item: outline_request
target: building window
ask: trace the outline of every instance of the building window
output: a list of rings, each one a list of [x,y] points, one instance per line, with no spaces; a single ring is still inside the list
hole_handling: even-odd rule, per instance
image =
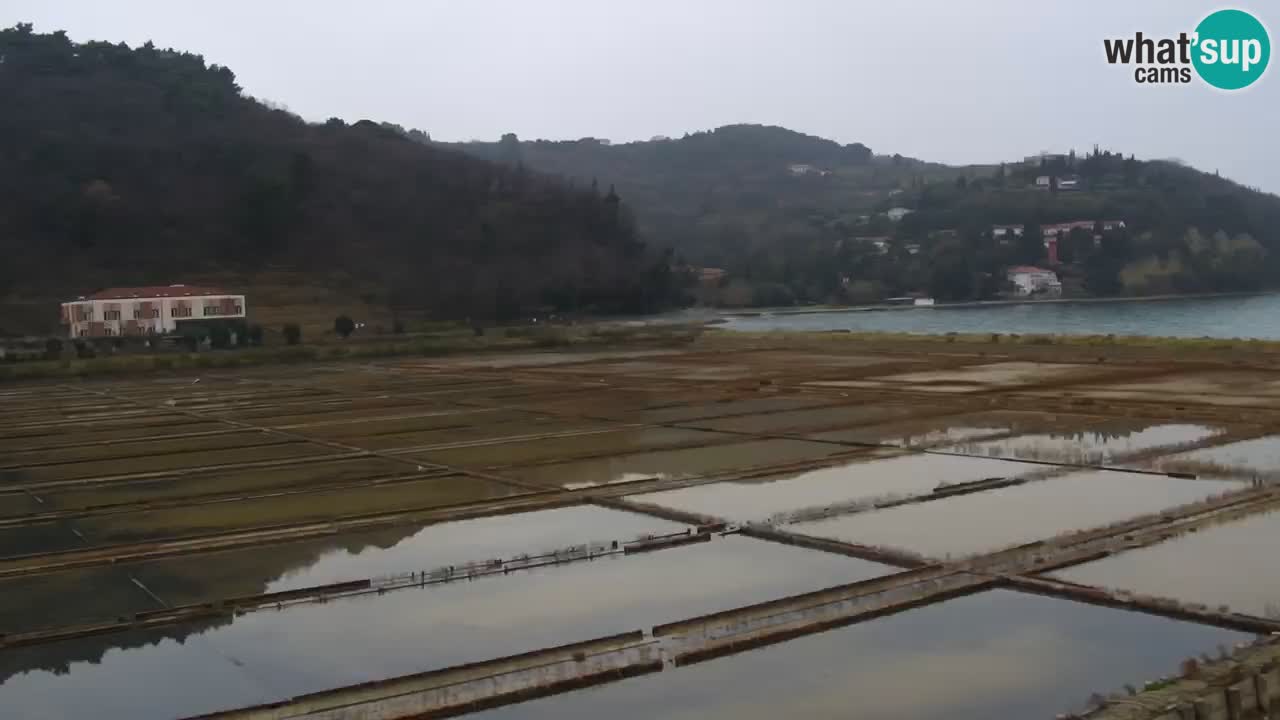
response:
[[[234,308],[234,314],[243,314],[243,312],[242,305],[235,305]]]
[[[216,306],[205,306],[203,309],[203,315],[207,317],[219,315],[219,308]]]
[[[176,307],[171,308],[171,317],[177,318],[180,317],[191,317],[191,307],[174,306]]]
[[[159,309],[143,310],[138,310],[134,310],[133,315],[134,319],[154,319],[159,317]]]
[[[113,331],[111,327],[106,325],[103,329],[103,333],[105,336],[109,336],[113,335]]]

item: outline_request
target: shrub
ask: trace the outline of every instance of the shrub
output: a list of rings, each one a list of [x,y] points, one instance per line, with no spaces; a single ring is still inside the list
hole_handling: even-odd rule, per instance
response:
[[[301,339],[301,327],[295,323],[286,323],[282,329],[282,333],[288,345],[298,345]]]
[[[248,328],[247,335],[247,340],[250,345],[255,346],[261,346],[263,343],[264,329],[260,324],[253,324]]]
[[[544,327],[531,334],[535,347],[553,347],[571,344],[572,340],[568,332],[562,329],[551,327]]]
[[[210,343],[213,348],[225,348],[230,346],[231,338],[231,331],[225,324],[215,324],[210,328],[209,333]]]
[[[348,316],[344,315],[340,315],[334,319],[334,327],[335,333],[345,339],[355,330],[355,322]]]
[[[63,351],[63,344],[61,340],[57,338],[49,338],[45,344],[45,355],[46,359],[56,359],[60,358]]]

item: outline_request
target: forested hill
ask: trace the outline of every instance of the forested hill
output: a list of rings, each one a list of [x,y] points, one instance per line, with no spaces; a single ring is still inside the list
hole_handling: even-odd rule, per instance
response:
[[[0,248],[0,298],[81,294],[103,286],[165,284],[213,271],[250,275],[264,268],[287,269],[313,278],[352,277],[400,302],[440,316],[500,317],[535,307],[605,311],[645,311],[667,300],[669,262],[641,242],[618,196],[415,142],[374,122],[312,124],[243,95],[230,68],[207,65],[200,56],[146,46],[134,49],[105,42],[72,43],[63,33],[41,34],[22,24],[0,32]]]
[[[1052,264],[1040,237],[1043,226],[1122,219],[1126,227],[1105,232],[1080,229],[1062,240],[1057,270],[1069,294],[1099,295],[1248,290],[1280,285],[1280,199],[1171,161],[1143,161],[1119,151],[1091,149],[961,168],[892,155],[877,155],[861,144],[844,145],[777,127],[736,125],[674,138],[617,144],[590,138],[568,142],[522,141],[510,134],[495,142],[471,142],[446,145],[497,162],[563,175],[582,183],[614,184],[634,207],[640,227],[652,241],[669,244],[690,263],[727,270],[720,293],[706,294],[708,300],[732,305],[807,302],[866,302],[904,293],[925,293],[946,300],[989,298],[1008,291],[1004,270],[1015,265]],[[1018,225],[1030,230],[1021,242],[992,233],[996,225]]]
[[[636,210],[643,233],[678,247],[694,262],[724,265],[717,253],[722,249],[734,254],[750,241],[787,234],[792,220],[807,221],[810,209],[840,207],[851,212],[870,203],[863,191],[878,188],[885,192],[897,185],[902,173],[873,163],[871,150],[860,144],[845,145],[778,127],[754,125],[732,125],[675,139],[665,138],[621,144],[590,138],[572,141],[521,141],[512,133],[495,142],[433,143],[507,165],[524,166],[584,183],[614,184]],[[841,176],[820,183],[821,173],[839,167]],[[808,176],[793,176],[791,168],[813,171]]]

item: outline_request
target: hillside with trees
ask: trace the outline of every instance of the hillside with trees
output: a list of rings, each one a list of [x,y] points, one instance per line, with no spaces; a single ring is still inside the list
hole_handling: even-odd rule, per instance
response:
[[[768,126],[734,125],[674,138],[615,144],[599,139],[440,143],[425,132],[373,121],[312,123],[242,93],[231,70],[175,50],[70,41],[63,33],[41,34],[21,25],[0,32],[0,247],[0,330],[48,332],[56,322],[56,301],[107,286],[226,281],[252,295],[272,325],[296,321],[293,308],[323,305],[323,327],[340,314],[364,322],[380,307],[388,328],[400,313],[489,324],[541,312],[591,313],[646,312],[691,299],[728,306],[875,302],[912,293],[947,301],[993,298],[1008,294],[1007,267],[1051,264],[1068,295],[1106,295],[1233,291],[1275,287],[1280,276],[1280,198],[1171,161],[1147,161],[1099,148],[991,165],[957,167],[931,163]],[[1056,239],[1056,264],[1047,252],[1042,229],[1068,221],[1076,225]],[[692,285],[685,270],[717,269]],[[996,227],[1017,225],[1021,233],[999,235]],[[40,322],[22,324],[38,308]]]
[[[995,299],[1009,290],[1004,274],[1008,266],[1050,264],[1041,228],[1057,223],[1093,224],[1104,220],[1123,220],[1124,228],[1078,228],[1058,239],[1058,272],[1069,295],[1104,295],[1244,291],[1276,286],[1280,277],[1280,198],[1171,161],[1145,161],[1106,149],[1041,156],[1004,164],[952,167],[897,156],[877,155],[861,144],[845,145],[775,127],[740,125],[674,138],[620,144],[589,138],[568,142],[522,141],[510,134],[493,143],[473,142],[447,145],[496,162],[562,175],[580,184],[613,184],[632,202],[641,230],[655,242],[670,245],[691,265],[724,269],[719,288],[701,293],[706,301],[729,305],[767,305],[797,302],[862,303],[913,293],[949,300]],[[996,225],[1020,225],[1019,236],[997,237]]]
[[[496,164],[421,143],[372,121],[311,123],[243,95],[232,71],[183,52],[100,42],[73,43],[62,33],[41,34],[21,25],[0,32],[0,249],[0,298],[65,299],[103,286],[165,284],[218,273],[249,277],[263,271],[288,271],[322,285],[340,281],[376,288],[379,301],[445,318],[501,321],[529,311],[642,312],[658,309],[671,297],[670,261],[640,240],[629,212],[616,193],[566,183],[522,167]]]

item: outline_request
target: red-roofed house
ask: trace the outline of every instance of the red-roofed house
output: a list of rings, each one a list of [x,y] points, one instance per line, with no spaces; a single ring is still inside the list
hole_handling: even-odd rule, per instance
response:
[[[245,296],[228,293],[220,288],[178,285],[111,288],[62,304],[62,320],[71,338],[86,337],[157,335],[175,331],[181,321],[195,319],[243,319],[246,315]]]
[[[1103,231],[1109,231],[1114,229],[1127,227],[1124,220],[1103,220],[1099,221],[1087,220],[1081,220],[1071,222],[1042,225],[1042,233],[1046,238],[1070,233],[1073,229],[1082,229],[1091,233],[1095,230],[1096,226],[1100,224]]]
[[[1034,294],[1040,294],[1057,295],[1061,293],[1062,286],[1055,272],[1034,266],[1014,266],[1008,268],[1006,272],[1007,279],[1015,286],[1018,295],[1027,296]]]
[[[728,272],[722,268],[706,267],[698,269],[698,278],[701,285],[708,287],[714,287],[719,285]]]

